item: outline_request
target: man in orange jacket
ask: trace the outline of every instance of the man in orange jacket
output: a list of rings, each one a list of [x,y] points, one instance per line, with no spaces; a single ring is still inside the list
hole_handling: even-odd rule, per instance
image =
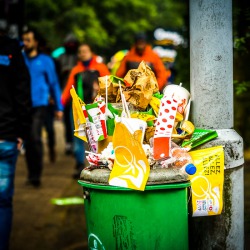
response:
[[[143,33],[138,33],[135,37],[135,44],[127,54],[124,58],[119,68],[115,74],[119,77],[124,77],[126,74],[130,69],[134,69],[138,67],[140,62],[143,60],[149,65],[155,74],[158,82],[159,88],[161,91],[166,84],[167,84],[167,80],[170,76],[171,75],[170,71],[165,68],[159,56],[152,50],[151,46],[147,44],[147,38],[145,34]]]
[[[65,88],[62,95],[62,104],[65,105],[71,100],[70,90],[73,84],[79,97],[87,104],[92,103],[99,89],[98,81],[98,77],[109,75],[110,73],[106,65],[98,61],[98,57],[94,55],[89,45],[87,44],[80,44],[78,51],[78,56],[79,60],[76,66],[72,69],[70,74]],[[72,178],[79,178],[81,170],[84,168],[84,142],[78,138],[74,137],[74,153],[76,161],[76,171]]]

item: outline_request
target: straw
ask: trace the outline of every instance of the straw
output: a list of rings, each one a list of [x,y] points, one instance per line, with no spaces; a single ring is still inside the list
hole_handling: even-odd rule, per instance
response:
[[[191,102],[191,98],[190,98],[186,107],[185,112],[186,110],[186,114],[184,120],[184,121],[188,120],[189,115],[190,111]]]
[[[126,100],[124,95],[122,92],[122,96],[124,104],[124,105],[127,115],[128,118],[130,118],[130,114]]]
[[[75,129],[74,132],[78,132],[85,131],[85,129],[83,128],[81,129]]]
[[[106,109],[105,112],[107,116],[108,102],[108,77],[106,74],[106,80],[105,78],[106,84]]]
[[[119,85],[121,96],[122,103],[123,109],[127,118],[130,118],[130,114],[126,100],[124,94],[122,92],[121,83],[119,80]]]
[[[124,103],[123,96],[121,86],[120,80],[119,82],[119,86],[121,97],[123,111],[122,112],[121,117],[126,117],[126,115],[127,117],[125,108]]]
[[[85,151],[85,153],[92,154],[98,156],[99,156],[99,154],[89,151]]]
[[[122,98],[122,92],[121,83],[119,79],[119,87],[121,96]]]

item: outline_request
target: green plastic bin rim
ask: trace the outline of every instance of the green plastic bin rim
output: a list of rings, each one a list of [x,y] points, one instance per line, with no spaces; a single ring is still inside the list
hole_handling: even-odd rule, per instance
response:
[[[98,189],[103,190],[122,191],[138,191],[132,189],[121,187],[106,185],[102,185],[90,183],[79,180],[78,179],[78,183],[82,186],[86,188]],[[189,181],[185,182],[179,183],[172,183],[156,185],[149,185],[145,187],[145,190],[155,190],[174,189],[178,189],[190,187],[190,185],[191,185]]]

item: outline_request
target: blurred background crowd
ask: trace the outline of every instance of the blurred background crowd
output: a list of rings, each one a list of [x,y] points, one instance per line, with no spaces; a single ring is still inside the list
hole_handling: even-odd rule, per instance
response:
[[[190,81],[189,72],[189,5],[188,1],[134,0],[125,1],[115,0],[111,1],[105,0],[80,1],[76,0],[59,1],[39,0],[35,1],[29,0],[0,0],[0,25],[4,25],[4,20],[8,19],[9,24],[9,32],[11,36],[20,38],[24,28],[31,27],[35,28],[41,35],[44,39],[43,50],[50,54],[55,58],[70,48],[65,49],[64,44],[73,37],[80,43],[84,42],[90,45],[95,53],[111,68],[117,69],[116,61],[119,61],[130,48],[134,41],[134,34],[140,31],[144,31],[147,33],[149,42],[161,56],[165,64],[171,71],[172,75],[169,81],[173,83],[183,83],[184,87],[189,88]],[[249,100],[250,73],[248,69],[248,60],[250,47],[249,22],[250,11],[248,2],[245,0],[233,1],[234,69],[235,103],[235,128],[243,137],[245,141],[245,148],[250,146],[249,118],[247,114],[249,107]],[[155,30],[162,28],[165,32],[165,36],[158,30],[158,36]],[[74,59],[70,59],[69,64],[73,64]],[[177,33],[181,38],[176,38]]]

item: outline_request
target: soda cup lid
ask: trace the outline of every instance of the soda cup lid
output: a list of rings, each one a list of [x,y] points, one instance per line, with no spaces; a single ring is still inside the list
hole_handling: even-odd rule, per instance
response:
[[[186,173],[190,175],[192,175],[196,173],[196,168],[194,164],[190,163],[191,164],[187,164],[185,168]]]

